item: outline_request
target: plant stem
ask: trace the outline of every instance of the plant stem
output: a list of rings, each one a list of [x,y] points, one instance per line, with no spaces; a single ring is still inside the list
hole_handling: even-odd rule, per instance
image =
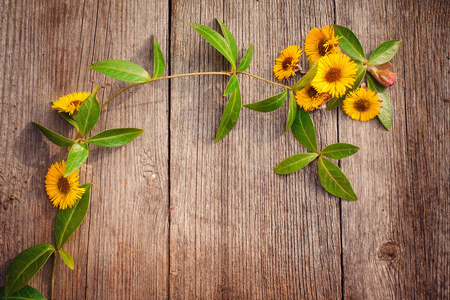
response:
[[[222,71],[218,72],[207,72],[189,73],[176,75],[172,75],[158,78],[153,79],[150,81],[156,81],[174,78],[191,76],[204,75],[219,75],[232,76],[233,72],[229,71]]]
[[[219,72],[207,72],[189,73],[176,75],[172,75],[158,78],[152,79],[146,82],[134,83],[123,88],[118,91],[114,94],[102,104],[101,109],[105,108],[107,104],[117,96],[123,92],[131,88],[139,85],[156,81],[182,77],[202,75],[219,75],[232,76],[234,72],[228,71],[221,71]],[[290,87],[285,85],[279,84],[271,81],[249,73],[243,72],[237,72],[235,73],[246,75],[268,83],[281,87],[289,91]]]
[[[265,82],[281,87],[287,90],[291,88],[290,87],[285,85],[279,84],[271,81],[249,73],[243,72],[236,72],[238,73],[252,77]]]
[[[55,274],[57,262],[58,255],[55,251],[54,255],[55,255],[53,267],[51,281],[51,298],[49,299],[53,300],[54,298],[54,288]]]
[[[142,84],[147,83],[149,82],[143,82],[141,83],[135,83],[127,86],[121,89],[114,94],[105,102],[104,102],[100,108],[101,109],[102,109],[113,99],[121,93],[133,87]],[[148,81],[150,82],[152,81]]]
[[[220,72],[209,72],[189,73],[176,75],[172,75],[158,78],[152,79],[150,81],[132,84],[123,88],[111,96],[107,101],[102,104],[101,109],[102,109],[113,99],[121,93],[135,86],[139,85],[156,81],[164,80],[174,78],[191,76],[204,75],[221,75],[230,76],[234,73],[226,71],[222,71]]]

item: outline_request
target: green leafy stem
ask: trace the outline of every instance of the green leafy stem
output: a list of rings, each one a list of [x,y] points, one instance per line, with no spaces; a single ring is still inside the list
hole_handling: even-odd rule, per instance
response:
[[[249,73],[238,71],[232,72],[234,71],[220,71],[216,72],[202,72],[171,75],[158,78],[154,78],[148,81],[142,82],[137,82],[124,87],[115,93],[110,97],[101,105],[101,109],[105,108],[108,103],[123,92],[127,90],[136,86],[157,81],[170,79],[184,77],[192,76],[207,75],[222,75],[231,77],[235,74],[240,74],[252,77],[265,82],[278,86],[287,90],[291,89],[291,87],[277,83]],[[92,64],[89,68],[96,69]]]
[[[285,159],[274,168],[274,172],[278,174],[289,174],[301,170],[317,158],[318,158],[318,171],[320,180],[322,185],[329,193],[346,200],[356,200],[358,199],[352,188],[348,179],[342,171],[337,165],[325,158],[326,157],[333,159],[342,159],[352,155],[359,151],[359,147],[350,144],[342,143],[337,143],[329,145],[320,151],[317,145],[315,127],[309,114],[302,109],[299,109],[292,126],[292,132],[297,141],[313,153],[304,153],[296,154]]]
[[[131,84],[117,91],[100,106],[97,99],[98,86],[95,87],[89,97],[84,100],[77,113],[72,116],[63,112],[58,113],[77,130],[77,137],[72,140],[42,125],[34,123],[39,130],[53,143],[61,147],[70,147],[64,176],[67,176],[79,169],[87,160],[89,153],[89,144],[104,147],[119,147],[131,142],[145,131],[137,128],[115,128],[106,130],[86,138],[99,120],[101,111],[117,96],[130,88],[143,84],[162,80],[201,75],[219,75],[231,77],[223,95],[230,96],[217,131],[216,142],[224,138],[231,130],[237,122],[242,105],[238,74],[246,75],[282,88],[283,92],[258,102],[242,106],[260,112],[271,112],[281,107],[289,94],[289,108],[285,132],[291,130],[296,140],[311,152],[295,154],[281,161],[273,170],[278,174],[288,174],[301,170],[313,161],[318,159],[318,172],[321,184],[330,193],[345,200],[358,200],[347,177],[337,165],[328,159],[342,159],[356,153],[360,147],[344,143],[331,144],[319,151],[316,139],[316,131],[309,113],[297,107],[294,92],[302,89],[308,85],[317,73],[318,65],[311,65],[309,71],[294,85],[288,86],[274,82],[246,72],[252,60],[253,54],[253,43],[249,46],[239,63],[236,41],[226,26],[217,19],[223,34],[203,25],[193,23],[189,25],[201,35],[229,61],[232,69],[228,71],[189,73],[162,77],[165,70],[165,61],[157,40],[153,37],[154,61],[153,77],[142,67],[129,61],[119,60],[105,60],[92,64],[89,68],[116,79]],[[61,249],[83,221],[89,208],[91,182],[80,187],[86,191],[72,207],[59,211],[56,218],[55,235],[56,248],[49,244],[35,245],[23,251],[14,258],[7,270],[5,286],[0,288],[0,300],[9,299],[30,299],[41,300],[46,298],[39,292],[26,284],[44,265],[53,254],[54,259],[51,283],[51,299],[54,299],[54,286],[56,265],[59,257],[70,269],[74,269],[74,261],[70,254]],[[355,60],[358,69],[354,85],[349,91],[359,87],[369,68],[386,65],[398,51],[401,41],[395,40],[382,43],[367,60],[359,41],[351,30],[342,26],[334,25],[337,34],[340,38],[340,47]],[[387,91],[369,74],[366,79],[369,88],[377,92],[383,103],[383,109],[378,116],[383,125],[389,130],[392,122],[392,110]],[[326,106],[328,110],[341,106],[345,96],[331,99]]]
[[[9,266],[6,275],[5,286],[0,289],[0,299],[36,299],[41,300],[46,298],[43,295],[33,288],[27,285],[31,279],[44,265],[53,253],[54,258],[51,282],[51,298],[53,300],[55,275],[58,257],[61,257],[63,261],[70,269],[74,269],[74,261],[70,254],[61,249],[68,240],[80,225],[85,217],[88,210],[90,199],[90,189],[92,184],[88,183],[80,186],[86,190],[73,207],[63,210],[59,210],[56,218],[55,237],[56,247],[49,244],[42,244],[33,246],[23,251],[18,255],[14,259]]]

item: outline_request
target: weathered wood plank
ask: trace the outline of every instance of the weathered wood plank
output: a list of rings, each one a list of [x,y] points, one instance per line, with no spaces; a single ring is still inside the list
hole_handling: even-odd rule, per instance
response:
[[[221,18],[235,35],[241,57],[250,42],[254,42],[255,56],[249,72],[275,81],[271,69],[278,52],[290,44],[301,44],[310,29],[335,22],[349,27],[359,36],[367,53],[386,39],[403,39],[403,46],[393,62],[400,81],[389,90],[394,110],[393,130],[387,133],[376,120],[365,123],[354,122],[341,112],[316,111],[312,115],[317,128],[319,147],[338,141],[361,145],[361,152],[340,162],[360,199],[356,202],[341,201],[327,194],[320,185],[315,164],[296,174],[281,177],[272,172],[273,167],[286,156],[305,151],[290,134],[283,135],[287,111],[286,105],[275,113],[261,114],[243,108],[240,119],[230,135],[216,145],[213,141],[227,98],[222,97],[227,77],[188,77],[142,86],[124,94],[108,106],[95,132],[115,127],[140,127],[147,130],[143,136],[121,149],[100,149],[92,146],[92,156],[82,171],[81,182],[94,182],[91,208],[85,221],[64,248],[75,257],[75,271],[65,268],[61,261],[57,268],[56,299],[240,298],[381,299],[450,299],[449,231],[449,136],[450,132],[448,27],[450,11],[446,1],[373,1],[369,2],[327,1],[192,1],[86,1],[82,3],[5,1],[0,6],[0,142],[0,285],[4,282],[7,266],[20,251],[35,244],[52,242],[56,210],[51,208],[43,187],[44,176],[51,163],[62,160],[68,152],[47,142],[29,121],[38,121],[66,135],[75,135],[50,108],[50,100],[77,90],[90,90],[94,84],[111,83],[98,95],[102,101],[125,85],[85,69],[94,61],[117,58],[130,60],[152,70],[152,34],[156,35],[173,74],[228,69],[226,61],[187,24],[197,22],[219,29],[214,17]],[[240,76],[243,104],[250,103],[280,92],[278,88]],[[30,283],[46,295],[50,294],[51,262]]]
[[[382,42],[389,39],[403,39],[402,47],[393,61],[393,69],[399,76],[398,82],[388,90],[392,101],[394,118],[392,132],[386,132],[376,119],[367,123],[356,123],[341,112],[339,116],[339,141],[353,143],[361,146],[361,151],[353,157],[342,161],[343,169],[349,176],[361,200],[354,203],[342,202],[342,211],[344,270],[344,299],[449,299],[449,266],[450,229],[449,212],[449,127],[450,123],[448,99],[450,86],[448,71],[449,59],[448,45],[450,41],[448,30],[450,15],[448,2],[442,1],[370,1],[373,3],[337,1],[336,22],[352,29],[360,38],[368,55]]]
[[[175,299],[247,298],[270,299],[282,298],[341,299],[339,200],[327,194],[320,185],[315,164],[296,174],[288,176],[276,176],[272,170],[276,164],[288,156],[305,151],[295,140],[291,134],[283,135],[287,112],[287,105],[275,113],[263,114],[243,109],[238,123],[230,134],[216,145],[214,139],[227,98],[221,97],[227,82],[227,77],[178,78],[171,82],[170,153],[171,224],[170,229],[170,294]],[[290,44],[301,44],[310,28],[333,23],[333,2],[316,2],[276,1],[267,2],[215,1],[174,1],[172,11],[172,35],[171,70],[173,74],[190,72],[227,70],[229,66],[216,50],[205,42],[202,37],[187,25],[190,21],[220,29],[214,18],[220,17],[236,37],[240,58],[250,43],[254,42],[254,61],[248,72],[273,80],[272,66],[279,52]],[[254,102],[280,92],[279,88],[240,76],[244,104]],[[319,142],[322,146],[337,141],[337,114],[320,111],[313,116],[318,128]]]
[[[1,12],[2,20],[0,43],[3,67],[0,73],[1,90],[1,128],[2,142],[0,146],[3,156],[1,163],[1,201],[6,204],[10,194],[16,196],[21,200],[9,202],[9,209],[0,211],[0,283],[4,280],[6,269],[13,257],[25,248],[34,244],[53,241],[53,232],[56,210],[52,208],[43,188],[44,177],[50,164],[66,157],[67,151],[49,144],[31,124],[31,120],[38,121],[65,134],[74,135],[55,112],[50,111],[50,100],[77,90],[91,90],[94,84],[112,83],[98,94],[101,101],[125,85],[86,69],[92,62],[107,59],[123,59],[130,60],[152,70],[152,33],[157,36],[167,58],[168,45],[168,2],[129,1],[125,2],[99,1],[87,1],[83,3],[35,1],[11,1],[4,4]],[[146,133],[131,144],[119,149],[101,149],[91,146],[91,156],[81,175],[81,182],[93,182],[91,206],[85,221],[64,248],[75,258],[75,270],[69,270],[60,261],[57,268],[56,299],[144,299],[148,297],[167,298],[168,291],[168,83],[160,82],[152,86],[144,86],[118,98],[106,108],[94,133],[117,127],[139,127],[145,129]],[[49,297],[51,263],[30,283]]]

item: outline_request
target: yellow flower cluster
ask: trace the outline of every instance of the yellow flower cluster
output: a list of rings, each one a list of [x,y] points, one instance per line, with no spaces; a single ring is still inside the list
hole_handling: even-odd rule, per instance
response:
[[[312,64],[318,63],[318,68],[317,73],[311,83],[301,90],[295,93],[297,104],[306,111],[310,111],[319,108],[325,104],[333,97],[337,98],[345,95],[349,89],[353,88],[357,71],[357,66],[355,62],[346,55],[340,52],[339,45],[339,37],[336,36],[333,27],[327,25],[319,29],[315,27],[310,31],[305,40],[305,53]],[[380,102],[376,93],[365,88],[361,88],[349,93],[344,101],[343,108],[346,113],[352,118],[357,120],[366,121],[373,118],[380,113]],[[290,46],[282,51],[275,63],[273,70],[276,78],[280,80],[295,75],[295,72],[302,69],[297,65],[302,52],[298,46]]]

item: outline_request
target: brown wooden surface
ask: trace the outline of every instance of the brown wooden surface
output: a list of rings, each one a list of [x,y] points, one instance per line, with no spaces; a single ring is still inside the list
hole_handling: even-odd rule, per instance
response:
[[[55,299],[143,299],[164,298],[187,299],[245,298],[268,299],[450,299],[449,277],[450,221],[449,177],[450,99],[449,5],[447,1],[266,1],[83,1],[4,1],[0,2],[0,154],[0,286],[4,282],[7,266],[19,252],[35,244],[54,242],[53,233],[56,213],[45,196],[44,177],[50,164],[65,158],[68,152],[49,143],[30,122],[36,121],[69,136],[75,134],[50,107],[50,100],[75,91],[91,90],[95,84],[110,83],[98,95],[103,100],[126,85],[86,69],[92,62],[107,59],[127,59],[152,70],[152,33],[157,37],[167,62],[166,74],[225,70],[229,67],[225,60],[187,24],[193,21],[219,29],[214,17],[222,19],[235,36],[241,58],[250,41],[254,43],[254,58],[249,72],[274,81],[272,65],[280,50],[291,44],[301,45],[311,27],[337,23],[351,28],[361,40],[367,54],[386,39],[403,39],[403,44],[392,65],[400,80],[388,91],[392,101],[394,118],[392,131],[386,131],[377,120],[364,123],[351,120],[341,111],[315,111],[312,116],[317,129],[319,147],[339,141],[359,145],[361,149],[357,154],[340,162],[360,199],[355,202],[343,201],[325,192],[319,183],[316,163],[295,174],[280,177],[272,172],[274,166],[287,156],[306,151],[290,134],[283,135],[287,111],[285,106],[273,113],[262,114],[243,108],[239,121],[229,136],[214,145],[214,139],[227,98],[222,96],[228,78],[217,76],[189,77],[157,82],[127,91],[108,106],[93,132],[118,127],[141,127],[146,133],[125,147],[114,149],[92,148],[91,155],[81,174],[81,183],[93,182],[90,210],[83,224],[64,247],[75,258],[75,269],[71,271],[58,262]],[[241,75],[240,79],[243,105],[281,92],[278,88]],[[52,261],[29,283],[49,298]]]

